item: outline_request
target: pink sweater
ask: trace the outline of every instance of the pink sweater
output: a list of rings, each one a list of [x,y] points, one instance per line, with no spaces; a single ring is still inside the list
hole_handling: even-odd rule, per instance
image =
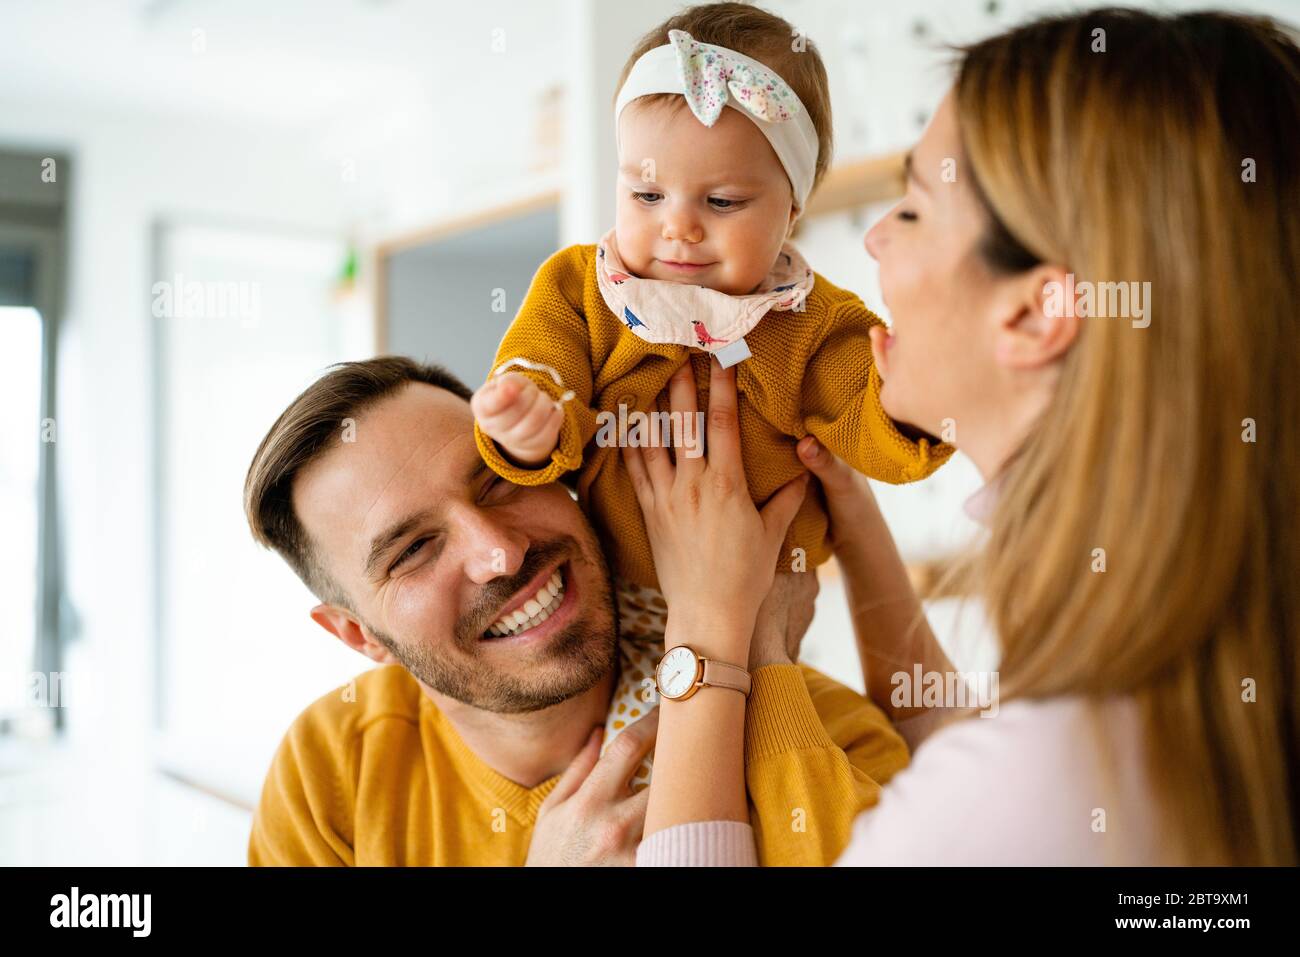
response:
[[[1113,699],[1104,706],[1105,748],[1097,747],[1084,698],[1061,698],[1036,701],[1016,701],[1003,706],[994,717],[971,717],[939,729],[917,749],[913,762],[884,788],[879,804],[857,817],[851,841],[836,865],[1145,865],[1170,863],[1155,837],[1157,818],[1146,779],[1135,705],[1130,699]],[[637,852],[637,866],[756,865],[752,830],[748,824],[716,821],[685,824],[655,832],[643,841]]]

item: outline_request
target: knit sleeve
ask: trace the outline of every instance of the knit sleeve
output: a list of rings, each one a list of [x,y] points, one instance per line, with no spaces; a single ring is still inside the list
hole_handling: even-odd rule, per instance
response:
[[[909,756],[904,742],[893,730],[886,716],[858,693],[803,665],[766,665],[752,672],[753,686],[746,708],[745,737],[745,769],[757,855],[761,866],[826,866],[834,862],[849,840],[854,819],[862,809],[876,804],[882,785],[908,764]]]
[[[520,310],[503,337],[493,364],[493,371],[511,359],[520,358],[555,369],[561,381],[558,385],[547,371],[514,366],[511,371],[525,375],[556,401],[568,390],[575,396],[564,404],[564,421],[550,461],[537,469],[522,468],[506,459],[496,444],[474,423],[475,440],[484,461],[496,474],[518,485],[531,486],[546,484],[581,466],[583,449],[596,432],[596,410],[592,409],[593,381],[591,338],[581,299],[586,268],[591,266],[588,247],[573,246],[550,257],[535,274]]]
[[[873,479],[898,484],[919,480],[933,473],[954,452],[954,446],[922,437],[914,440],[904,435],[885,411],[880,400],[882,380],[873,359],[868,330],[882,321],[855,296],[837,305],[830,316],[828,332],[808,362],[803,385],[804,428],[856,470]]]
[[[636,854],[636,867],[687,866],[758,867],[758,862],[752,826],[743,822],[716,820],[684,823],[659,830],[644,839],[638,847]]]

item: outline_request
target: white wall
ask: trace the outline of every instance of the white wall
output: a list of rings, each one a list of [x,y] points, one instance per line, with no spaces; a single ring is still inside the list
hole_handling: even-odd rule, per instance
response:
[[[67,590],[84,628],[70,652],[71,694],[77,695],[78,673],[91,679],[98,693],[91,709],[71,707],[72,733],[117,729],[103,736],[107,746],[140,747],[152,719],[153,602],[152,563],[152,376],[150,342],[151,225],[160,216],[187,216],[295,225],[342,233],[337,171],[290,131],[196,119],[114,115],[57,104],[0,102],[0,143],[69,153],[70,206],[67,304],[62,318],[58,408],[58,448]]]

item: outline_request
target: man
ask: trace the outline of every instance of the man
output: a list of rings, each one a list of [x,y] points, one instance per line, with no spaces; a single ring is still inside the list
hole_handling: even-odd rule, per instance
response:
[[[380,665],[312,704],[295,720],[273,760],[253,822],[248,854],[251,865],[631,864],[640,838],[647,794],[630,783],[653,743],[657,709],[631,724],[598,758],[600,737],[617,685],[637,677],[621,669],[612,584],[599,539],[566,486],[519,487],[502,480],[483,464],[475,444],[468,389],[443,369],[395,356],[337,365],[292,402],[261,442],[246,477],[245,509],[255,539],[280,553],[320,600],[311,617],[340,640]],[[907,748],[878,709],[851,690],[792,660],[811,616],[814,576],[781,575],[800,584],[774,589],[763,606],[748,665],[754,680],[746,711],[746,782],[760,863],[829,865],[847,842],[854,815],[876,800],[880,785],[907,763]],[[497,623],[531,606],[544,595],[551,614],[520,632],[502,635]]]

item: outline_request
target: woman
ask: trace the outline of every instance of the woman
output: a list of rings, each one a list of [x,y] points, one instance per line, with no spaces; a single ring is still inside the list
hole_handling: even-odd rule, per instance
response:
[[[1213,13],[1158,16],[1126,9],[1040,20],[962,50],[954,86],[912,154],[907,196],[866,237],[893,320],[892,335],[872,330],[885,407],[895,419],[952,435],[987,480],[971,507],[989,529],[967,583],[982,599],[1001,647],[998,716],[953,721],[935,732],[858,823],[840,863],[1297,864],[1300,833],[1300,539],[1300,385],[1300,337],[1293,318],[1300,287],[1300,49],[1280,27],[1264,19]],[[709,460],[673,466],[662,456],[627,450],[673,615],[689,633],[717,635],[737,661],[762,588],[710,589],[726,575],[760,586],[770,580],[785,499],[757,514],[736,479],[734,432],[711,435]],[[640,861],[669,863],[728,855],[744,839],[743,782],[737,780],[738,708],[716,717],[665,701]],[[844,493],[852,476],[805,440],[800,454],[824,483],[830,483],[833,529],[855,609],[896,599],[903,573],[871,501]],[[868,692],[885,706],[891,670],[951,670],[923,627],[911,627],[911,598],[855,617]],[[725,404],[733,379],[717,369],[711,395]],[[722,837],[702,820],[731,820]]]

